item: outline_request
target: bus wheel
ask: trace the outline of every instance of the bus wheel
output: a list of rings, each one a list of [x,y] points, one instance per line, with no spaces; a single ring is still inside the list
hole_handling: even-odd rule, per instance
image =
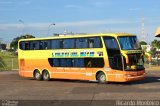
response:
[[[41,80],[42,78],[42,77],[39,71],[37,69],[34,73],[34,78],[37,80]]]
[[[50,75],[48,71],[43,71],[42,76],[44,81],[49,81],[50,79]]]
[[[102,72],[101,72],[97,75],[97,79],[99,83],[106,83],[106,75]]]

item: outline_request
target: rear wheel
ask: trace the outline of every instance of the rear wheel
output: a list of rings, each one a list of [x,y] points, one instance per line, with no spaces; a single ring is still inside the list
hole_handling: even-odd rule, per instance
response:
[[[42,77],[39,71],[37,69],[34,73],[34,79],[39,80],[43,79],[42,78]]]
[[[48,71],[44,71],[42,75],[44,81],[49,81],[50,79],[50,75]]]
[[[97,75],[97,79],[99,83],[106,83],[106,75],[102,72],[101,72]]]

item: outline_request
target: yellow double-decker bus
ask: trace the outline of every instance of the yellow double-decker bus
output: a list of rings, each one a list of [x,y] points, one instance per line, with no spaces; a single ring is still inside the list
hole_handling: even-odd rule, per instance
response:
[[[96,80],[101,83],[104,82],[127,82],[131,81],[144,79],[145,70],[143,56],[144,54],[138,42],[136,35],[121,33],[106,33],[104,34],[91,34],[75,35],[57,36],[44,38],[40,38],[24,39],[19,41],[18,49],[19,71],[19,75],[25,77],[31,77],[37,80],[49,80],[53,78],[60,79],[67,79],[90,80]]]

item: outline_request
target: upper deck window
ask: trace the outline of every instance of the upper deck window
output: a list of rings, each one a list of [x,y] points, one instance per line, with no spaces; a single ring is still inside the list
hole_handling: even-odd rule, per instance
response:
[[[89,38],[89,42],[88,40],[89,44],[89,48],[101,48],[102,46],[101,40],[100,37],[92,37],[94,38]]]
[[[70,49],[75,48],[75,39],[64,39],[63,42],[63,48],[66,49]]]
[[[26,42],[20,42],[20,49],[25,50],[29,50],[30,49],[30,45],[29,42],[25,41]]]
[[[82,38],[72,38],[60,39],[56,39],[40,40],[24,41],[20,42],[20,49],[25,50],[42,50],[57,49],[74,49],[89,48],[102,48],[102,44],[101,39],[100,37],[84,37]]]
[[[119,49],[118,43],[117,42],[115,38],[113,37],[104,37],[104,41],[106,45],[107,49]]]
[[[88,38],[77,38],[76,41],[76,48],[88,48]]]
[[[61,44],[60,40],[52,40],[51,43],[51,48],[54,49],[60,49],[60,45],[61,47],[60,42]]]
[[[30,44],[30,49],[33,50],[38,50],[39,48],[39,41],[31,41]]]

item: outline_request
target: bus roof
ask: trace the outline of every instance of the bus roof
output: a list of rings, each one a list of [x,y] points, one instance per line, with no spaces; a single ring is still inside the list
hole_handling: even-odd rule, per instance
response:
[[[122,36],[137,36],[133,34],[123,33],[100,33],[98,34],[79,34],[65,35],[53,36],[49,37],[37,38],[23,39],[19,40],[20,41],[36,40],[41,40],[54,39],[70,38],[75,38],[86,37],[90,37],[103,36],[111,36],[115,37]]]
[[[160,27],[158,27],[156,31],[155,37],[160,37]]]

